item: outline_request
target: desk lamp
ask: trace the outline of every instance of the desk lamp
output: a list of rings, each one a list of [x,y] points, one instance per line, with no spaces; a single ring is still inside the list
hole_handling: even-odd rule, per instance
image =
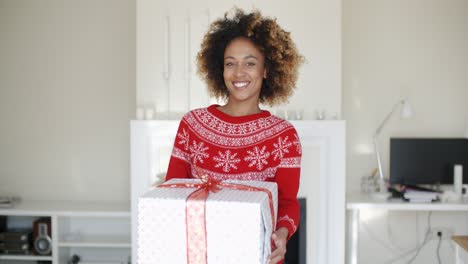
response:
[[[413,117],[413,111],[411,106],[407,100],[404,99],[395,104],[390,113],[389,113],[378,127],[374,135],[373,141],[378,165],[379,181],[379,192],[373,194],[374,197],[380,199],[389,199],[390,193],[388,192],[382,167],[381,159],[378,147],[378,137],[382,130],[385,125],[396,110],[401,106],[402,106],[401,110],[400,115],[402,119],[407,119]]]

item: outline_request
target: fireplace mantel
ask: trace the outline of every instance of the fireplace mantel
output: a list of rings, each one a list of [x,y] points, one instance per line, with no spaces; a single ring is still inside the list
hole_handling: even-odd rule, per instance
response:
[[[299,120],[291,121],[300,136],[303,149],[303,154],[301,176],[301,185],[298,196],[307,199],[307,232],[306,236],[307,250],[307,264],[343,264],[345,260],[345,127],[345,121],[338,120],[326,121],[314,121]],[[157,175],[165,172],[179,122],[175,120],[154,120],[150,121],[131,121],[131,194],[132,226],[132,249],[133,263],[136,263],[136,218],[137,198],[147,191],[151,185],[157,179]],[[309,164],[318,165],[318,170],[307,170]],[[309,151],[316,154],[309,155]],[[307,159],[314,156],[314,160]]]

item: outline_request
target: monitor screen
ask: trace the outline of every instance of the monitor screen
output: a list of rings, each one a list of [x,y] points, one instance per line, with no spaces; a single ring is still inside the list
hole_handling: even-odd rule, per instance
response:
[[[421,184],[453,184],[454,168],[455,163],[463,165],[463,183],[468,185],[468,139],[462,138],[391,138],[390,143],[390,184],[414,185]]]

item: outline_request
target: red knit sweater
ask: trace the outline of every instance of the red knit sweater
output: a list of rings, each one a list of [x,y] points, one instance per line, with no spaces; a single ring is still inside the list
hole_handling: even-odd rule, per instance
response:
[[[207,108],[198,109],[191,111],[184,116],[180,123],[168,169],[166,180],[174,178],[190,178],[198,174],[192,165],[196,166],[201,172],[219,180],[231,179],[269,181],[276,182],[278,186],[278,211],[277,228],[286,227],[289,231],[289,239],[296,230],[299,222],[299,204],[297,198],[300,177],[301,145],[295,129],[289,122],[272,115],[267,111],[251,115],[239,117],[230,116],[217,109],[218,105],[212,105]]]

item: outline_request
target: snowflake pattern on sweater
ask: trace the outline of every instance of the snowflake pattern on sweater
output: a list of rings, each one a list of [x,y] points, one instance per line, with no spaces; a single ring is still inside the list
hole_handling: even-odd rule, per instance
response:
[[[197,177],[199,171],[219,180],[233,179],[240,180],[249,180],[272,181],[278,183],[278,213],[277,228],[286,227],[289,231],[289,237],[296,231],[299,220],[299,206],[297,198],[302,150],[299,137],[295,129],[289,122],[271,114],[267,111],[251,115],[239,117],[232,117],[220,111],[217,104],[209,107],[192,110],[182,118],[176,137],[166,179]]]

